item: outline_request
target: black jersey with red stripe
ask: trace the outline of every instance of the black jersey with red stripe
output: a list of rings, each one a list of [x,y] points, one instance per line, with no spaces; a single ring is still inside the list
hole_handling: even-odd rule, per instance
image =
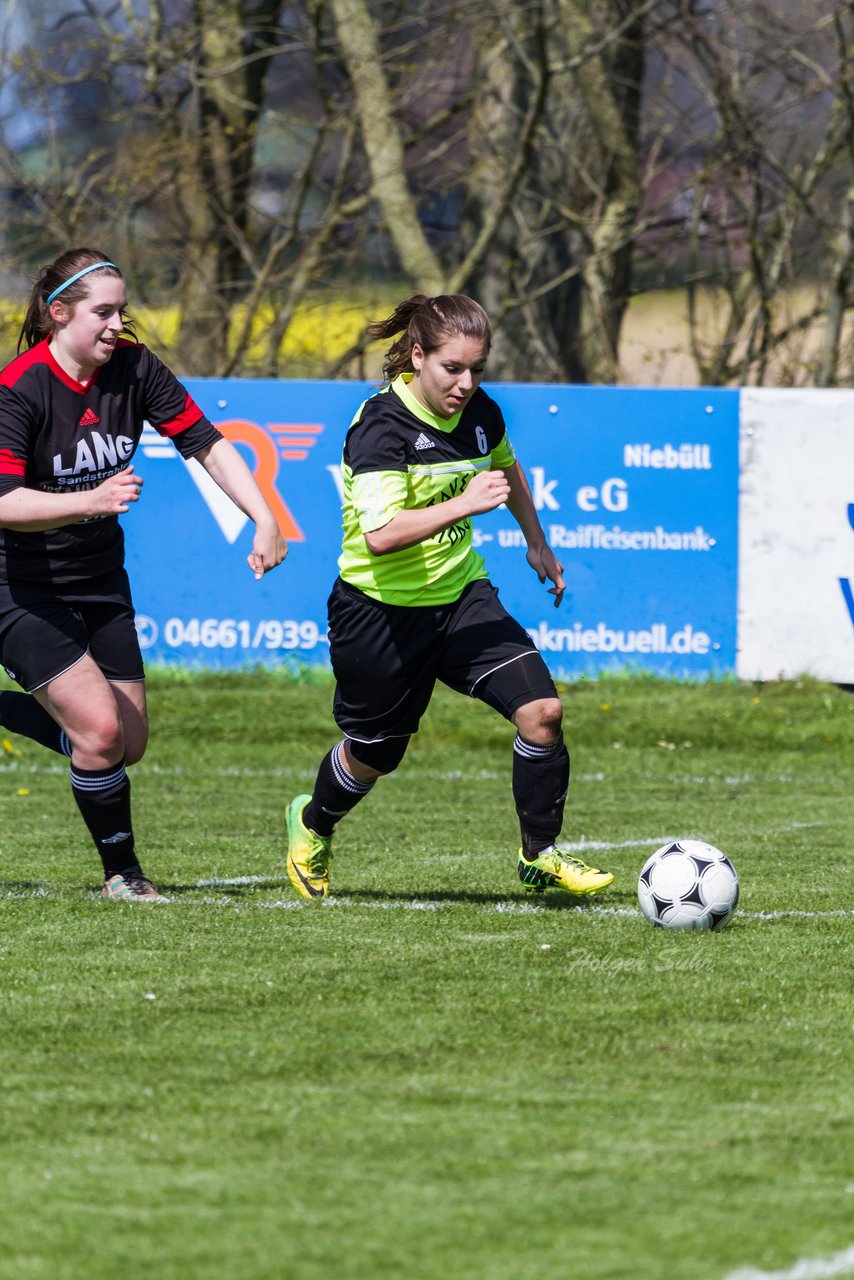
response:
[[[221,437],[170,370],[144,345],[121,339],[109,361],[98,369],[88,384],[77,383],[56,362],[47,339],[18,356],[0,374],[0,496],[20,486],[57,494],[93,488],[128,466],[138,446],[145,421],[174,443],[181,455],[189,458]],[[118,516],[102,516],[48,531],[28,532],[0,529],[0,581],[62,584],[111,572],[123,564],[124,540]]]

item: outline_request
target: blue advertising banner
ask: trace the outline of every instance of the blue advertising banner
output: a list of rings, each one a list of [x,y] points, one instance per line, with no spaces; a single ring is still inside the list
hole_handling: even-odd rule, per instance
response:
[[[555,674],[567,677],[626,667],[681,677],[728,673],[735,668],[736,620],[739,392],[733,391],[653,391],[619,388],[502,384],[488,388],[500,403],[549,541],[564,565],[569,590],[559,611],[527,565],[522,534],[504,508],[475,520],[475,540],[505,604],[531,634]],[[344,434],[361,400],[376,388],[368,382],[186,379],[188,390],[219,429],[243,452],[290,542],[286,563],[257,583],[247,567],[253,528],[195,463],[185,463],[169,443],[147,427],[134,464],[146,481],[142,499],[123,519],[140,636],[146,661],[201,668],[232,668],[263,664],[327,662],[326,600],[336,572],[340,538],[340,457]]]
[[[477,521],[481,549],[507,608],[528,628],[553,672],[571,675],[627,667],[683,677],[722,673],[734,670],[736,639],[739,393],[735,391],[657,391],[623,388],[512,385],[499,390],[512,441],[524,466],[548,541],[564,565],[568,589],[559,611],[524,563],[524,542],[507,511],[497,511]]]

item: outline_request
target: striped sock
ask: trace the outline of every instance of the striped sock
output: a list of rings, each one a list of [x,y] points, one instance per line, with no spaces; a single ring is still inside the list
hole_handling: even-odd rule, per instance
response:
[[[514,742],[512,785],[515,804],[520,823],[523,856],[532,861],[543,850],[554,843],[561,831],[570,773],[569,754],[562,738],[550,745],[541,746],[527,742],[518,732]]]
[[[73,751],[67,735],[50,715],[32,695],[15,691],[3,691],[0,695],[0,724],[11,732],[25,736],[39,744],[60,754],[70,757]]]
[[[324,838],[331,836],[336,823],[359,803],[376,783],[363,783],[354,777],[344,763],[342,747],[344,743],[339,743],[329,752],[320,765],[311,800],[306,806],[302,818],[304,825]]]
[[[133,868],[138,869],[131,816],[131,788],[124,760],[100,770],[84,770],[71,763],[70,776],[73,795],[86,825],[96,845],[103,864],[105,879]]]

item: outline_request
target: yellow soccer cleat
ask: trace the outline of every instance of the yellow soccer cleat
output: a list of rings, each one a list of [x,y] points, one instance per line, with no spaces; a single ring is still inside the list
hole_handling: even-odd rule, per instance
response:
[[[549,888],[562,889],[576,896],[589,896],[607,888],[614,880],[613,874],[590,866],[557,845],[552,845],[540,852],[536,859],[529,861],[524,858],[520,849],[518,859],[518,875],[527,893],[540,893]]]
[[[306,827],[302,820],[302,813],[312,796],[305,794],[295,797],[288,807],[286,817],[288,842],[287,869],[289,878],[296,892],[305,898],[317,898],[329,896],[329,882],[328,865],[331,854],[331,837],[321,837]]]

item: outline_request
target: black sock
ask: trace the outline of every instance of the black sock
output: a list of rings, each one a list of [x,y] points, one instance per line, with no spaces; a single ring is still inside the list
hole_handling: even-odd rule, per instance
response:
[[[376,783],[362,783],[352,775],[343,760],[343,752],[339,743],[326,755],[319,768],[311,800],[304,809],[302,817],[303,824],[322,838],[330,837],[337,821],[356,806],[368,793]]]
[[[13,691],[3,691],[0,695],[0,724],[11,732],[24,736],[62,755],[71,756],[71,745],[66,734],[49,714],[31,694]]]
[[[570,773],[569,755],[562,738],[556,743],[546,746],[540,746],[527,742],[517,733],[514,743],[512,786],[521,832],[523,857],[532,860],[544,849],[555,842],[561,829]]]
[[[102,770],[83,770],[72,764],[70,774],[73,794],[84,821],[96,845],[103,864],[105,878],[128,871],[140,871],[134,850],[134,840],[131,816],[131,788],[123,760]]]

